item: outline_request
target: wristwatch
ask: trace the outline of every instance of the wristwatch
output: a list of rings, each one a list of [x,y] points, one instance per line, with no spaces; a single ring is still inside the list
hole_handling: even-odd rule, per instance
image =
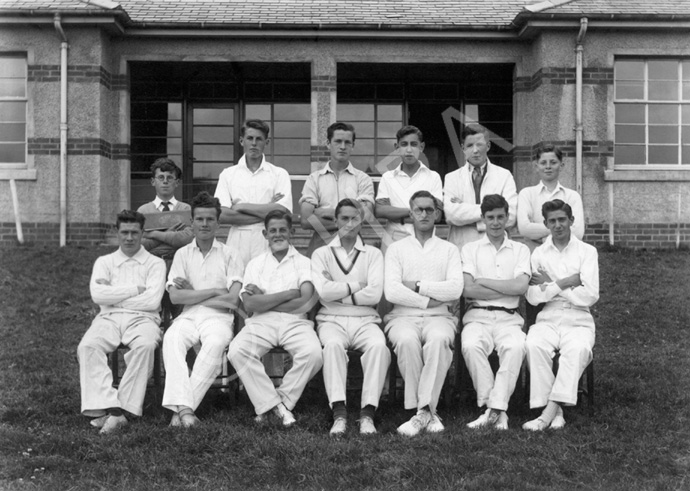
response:
[[[418,293],[419,293],[420,289],[420,283],[421,283],[420,281],[416,281],[415,286],[415,292]]]

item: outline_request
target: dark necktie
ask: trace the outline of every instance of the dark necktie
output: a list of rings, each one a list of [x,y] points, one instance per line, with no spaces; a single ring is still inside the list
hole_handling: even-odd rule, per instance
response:
[[[167,201],[161,203],[162,205],[162,210],[163,212],[167,212],[170,211],[169,202]]]
[[[474,190],[475,194],[476,204],[481,204],[481,198],[480,194],[481,186],[483,178],[482,173],[480,167],[474,167],[472,177]]]

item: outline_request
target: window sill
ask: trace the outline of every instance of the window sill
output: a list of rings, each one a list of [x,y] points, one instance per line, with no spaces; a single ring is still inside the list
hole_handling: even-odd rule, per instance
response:
[[[0,165],[0,180],[37,180],[37,173],[36,169],[4,169]]]
[[[623,170],[605,170],[604,180],[607,182],[623,182],[627,181],[648,182],[669,182],[690,181],[690,167],[686,169],[662,170],[643,168],[632,170],[627,169]]]

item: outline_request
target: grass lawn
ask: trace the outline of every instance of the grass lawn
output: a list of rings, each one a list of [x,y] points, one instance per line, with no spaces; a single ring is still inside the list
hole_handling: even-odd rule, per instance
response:
[[[560,432],[526,433],[519,426],[536,415],[519,403],[510,408],[510,431],[468,431],[464,425],[479,414],[475,407],[457,404],[440,412],[447,429],[443,434],[406,439],[395,434],[395,428],[410,416],[400,407],[383,406],[378,413],[379,435],[363,439],[353,430],[340,440],[329,439],[330,420],[324,395],[311,388],[296,409],[297,428],[286,430],[273,426],[255,428],[248,404],[231,405],[225,394],[210,393],[198,413],[204,424],[191,432],[168,428],[169,413],[160,408],[149,393],[144,415],[118,434],[101,438],[80,414],[77,345],[96,312],[87,288],[93,260],[111,250],[103,248],[77,248],[51,249],[20,247],[0,250],[0,489],[90,490],[171,489],[555,489],[651,490],[690,489],[690,281],[690,252],[601,252],[601,300],[592,311],[597,323],[595,410],[593,417],[581,408],[566,408],[567,427]],[[356,409],[352,406],[349,429],[356,430]]]

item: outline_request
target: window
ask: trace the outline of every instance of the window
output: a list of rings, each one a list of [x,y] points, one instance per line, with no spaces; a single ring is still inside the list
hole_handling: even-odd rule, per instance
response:
[[[647,166],[656,168],[690,165],[690,60],[684,59],[654,58],[622,58],[616,60],[614,69],[615,73],[615,166]]]
[[[0,165],[4,168],[26,168],[26,152],[27,72],[26,55],[0,55]]]

